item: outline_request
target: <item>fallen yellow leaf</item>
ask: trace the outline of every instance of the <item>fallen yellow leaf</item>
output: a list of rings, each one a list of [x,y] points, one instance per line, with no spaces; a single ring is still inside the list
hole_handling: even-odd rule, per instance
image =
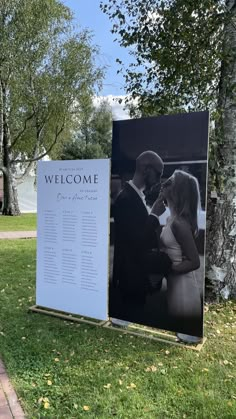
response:
[[[84,412],[85,411],[89,411],[90,409],[90,407],[86,405],[84,406],[83,407]]]
[[[50,380],[48,380],[47,383],[50,387],[52,385],[52,381]]]
[[[51,406],[50,405],[49,402],[44,402],[44,408],[47,409]]]
[[[151,366],[146,368],[145,371],[148,372],[156,372],[157,371],[157,367],[153,365]]]
[[[54,360],[55,362],[59,362],[59,358],[55,358]]]
[[[132,389],[136,388],[136,385],[133,383],[131,383],[128,387],[127,385],[127,389]]]
[[[109,389],[111,386],[111,384],[109,383],[103,386],[103,387],[107,389]]]

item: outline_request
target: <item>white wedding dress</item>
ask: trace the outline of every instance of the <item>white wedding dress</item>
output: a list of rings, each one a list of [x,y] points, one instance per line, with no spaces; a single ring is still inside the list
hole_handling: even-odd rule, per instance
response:
[[[187,328],[189,328],[189,324],[197,322],[200,327],[202,316],[202,306],[201,295],[196,275],[196,271],[192,271],[190,272],[181,274],[169,273],[167,280],[167,291],[168,311],[170,316],[175,319],[185,323]],[[182,250],[179,244],[176,240],[171,228],[171,224],[173,223],[173,218],[170,217],[167,221],[167,224],[163,227],[161,235],[161,241],[164,248],[163,249],[168,255],[172,261],[173,266],[181,263],[184,257],[182,253]],[[189,329],[187,333],[192,332]]]

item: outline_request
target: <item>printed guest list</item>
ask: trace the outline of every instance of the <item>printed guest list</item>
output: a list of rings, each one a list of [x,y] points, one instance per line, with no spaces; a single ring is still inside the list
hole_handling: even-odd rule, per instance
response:
[[[73,161],[61,161],[39,162],[37,179],[38,199],[37,266],[36,305],[106,321],[108,314],[108,257],[109,235],[109,192],[110,164],[109,160],[88,160],[82,161],[77,160]]]

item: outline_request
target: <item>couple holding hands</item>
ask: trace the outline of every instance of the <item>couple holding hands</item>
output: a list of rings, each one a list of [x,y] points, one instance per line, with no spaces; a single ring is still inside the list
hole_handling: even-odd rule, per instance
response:
[[[136,312],[141,312],[145,306],[149,293],[160,292],[164,276],[167,282],[166,296],[168,317],[173,324],[172,330],[202,337],[202,299],[195,272],[200,267],[200,261],[195,239],[198,233],[198,211],[200,207],[200,196],[198,182],[195,177],[181,170],[175,170],[172,176],[166,181],[161,184],[161,179],[164,167],[162,159],[154,151],[145,151],[136,158],[136,167],[133,179],[127,182],[117,197],[114,206],[115,236],[114,249],[113,278],[112,285],[114,289],[118,289],[121,297],[120,318],[133,321]],[[165,211],[168,206],[170,214],[164,227],[160,225],[159,218]],[[151,284],[150,278],[153,274],[157,277],[154,288]],[[155,200],[151,208],[147,207],[153,202],[153,195]]]

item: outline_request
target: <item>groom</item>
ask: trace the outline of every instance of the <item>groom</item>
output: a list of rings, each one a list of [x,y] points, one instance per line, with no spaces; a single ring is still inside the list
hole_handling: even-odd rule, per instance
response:
[[[126,183],[124,188],[118,196],[114,204],[115,235],[114,250],[113,279],[113,286],[118,288],[121,294],[124,318],[145,304],[148,281],[148,274],[154,273],[163,275],[168,272],[171,266],[171,262],[168,256],[164,253],[160,252],[159,247],[158,239],[161,229],[158,217],[166,210],[162,200],[156,201],[149,216],[145,200],[144,189],[151,186],[159,179],[159,184],[163,171],[164,164],[162,160],[157,154],[152,151],[146,151],[139,155],[136,161],[136,169],[132,180]],[[109,310],[112,312],[112,305]]]

